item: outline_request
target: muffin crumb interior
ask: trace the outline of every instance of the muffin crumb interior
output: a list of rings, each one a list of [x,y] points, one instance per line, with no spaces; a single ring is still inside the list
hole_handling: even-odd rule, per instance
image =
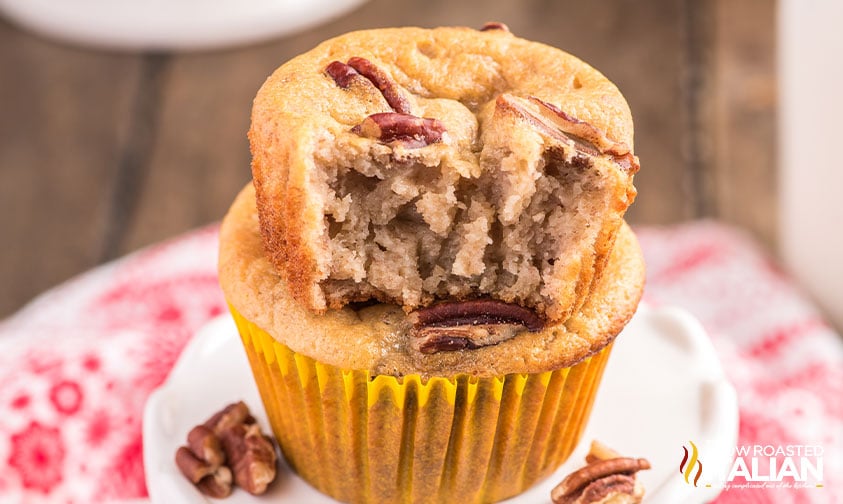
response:
[[[551,298],[584,286],[567,285],[559,279],[568,277],[562,269],[594,268],[594,248],[606,214],[611,214],[613,171],[602,159],[584,155],[574,147],[549,140],[534,129],[499,111],[491,102],[478,115],[479,126],[454,126],[442,143],[418,148],[406,148],[396,141],[388,145],[353,135],[326,143],[317,156],[317,166],[310,190],[324,204],[324,246],[319,262],[327,265],[320,284],[329,306],[340,306],[350,300],[362,301],[373,298],[402,299],[407,306],[425,306],[438,299],[460,299],[489,296],[544,311],[555,309]],[[460,144],[474,144],[475,149],[463,149]]]

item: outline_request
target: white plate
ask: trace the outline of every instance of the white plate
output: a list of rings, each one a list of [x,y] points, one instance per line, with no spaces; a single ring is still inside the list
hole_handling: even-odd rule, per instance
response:
[[[700,503],[714,499],[720,488],[693,487],[685,482],[678,470],[686,446],[692,441],[700,447],[707,473],[714,474],[729,468],[737,438],[738,414],[735,390],[726,380],[711,343],[699,323],[686,312],[673,308],[654,309],[642,306],[617,341],[605,373],[588,428],[573,455],[554,475],[517,497],[507,500],[507,504],[548,504],[550,490],[567,474],[581,466],[590,441],[597,438],[626,455],[649,458],[653,469],[638,473],[647,490],[645,502],[651,504]],[[243,399],[253,410],[264,429],[268,426],[236,329],[230,317],[224,316],[211,322],[199,332],[184,351],[166,382],[150,396],[145,408],[143,436],[147,486],[153,503],[174,503],[206,504],[214,501],[203,496],[180,474],[173,461],[175,451],[183,442],[189,429],[228,403]],[[278,500],[252,496],[237,488],[225,502],[231,504],[257,504],[263,502],[304,502],[315,504],[337,502],[319,493],[283,465],[279,479],[268,493]]]
[[[39,33],[71,42],[111,49],[160,50],[206,49],[248,43],[299,31],[336,17],[364,2],[365,0],[72,0],[0,0],[0,12],[21,25]]]

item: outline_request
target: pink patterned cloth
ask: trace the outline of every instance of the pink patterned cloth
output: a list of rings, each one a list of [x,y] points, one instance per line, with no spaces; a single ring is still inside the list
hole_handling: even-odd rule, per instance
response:
[[[141,423],[145,398],[164,380],[185,345],[199,327],[226,309],[216,276],[217,227],[213,225],[98,268],[44,294],[0,325],[0,469],[0,503],[81,503],[118,502],[142,499],[147,495],[143,473]],[[782,445],[820,445],[824,447],[824,488],[763,489],[732,489],[720,495],[719,503],[843,503],[843,342],[800,291],[742,232],[711,222],[695,222],[667,228],[638,227],[648,266],[646,298],[650,303],[680,305],[695,314],[708,329],[729,376],[738,391],[741,419],[739,444]]]

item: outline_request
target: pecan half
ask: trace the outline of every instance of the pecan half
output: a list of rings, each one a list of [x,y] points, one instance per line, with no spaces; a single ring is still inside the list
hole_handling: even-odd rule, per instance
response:
[[[200,459],[186,447],[182,446],[176,453],[176,464],[184,476],[194,484],[204,494],[214,498],[223,498],[229,496],[232,490],[232,475],[230,470],[225,466],[217,466],[215,467]]]
[[[203,425],[218,434],[223,430],[238,424],[247,423],[254,423],[255,419],[251,415],[247,405],[242,401],[228,405],[220,411],[216,413],[206,421]]]
[[[354,77],[359,76],[359,74],[355,69],[348,65],[339,61],[334,61],[326,67],[325,71],[334,81],[337,85],[343,89],[347,89],[351,84]]]
[[[569,475],[551,491],[551,499],[554,504],[585,504],[608,501],[610,496],[618,502],[640,502],[644,492],[643,487],[636,479],[635,473],[640,470],[650,469],[650,464],[646,459],[622,457],[606,446],[595,442],[586,458],[587,465]]]
[[[621,457],[612,459],[602,460],[589,464],[566,477],[557,487],[561,494],[566,495],[582,488],[588,483],[607,476],[615,474],[632,474],[639,470],[649,469],[651,464],[645,459],[639,459],[624,457]]]
[[[587,122],[580,120],[569,115],[554,105],[534,97],[522,98],[507,94],[501,94],[496,101],[496,108],[514,114],[530,124],[546,135],[562,143],[570,145],[579,153],[585,156],[593,157],[603,155],[608,155],[623,169],[631,173],[637,172],[639,168],[638,160],[631,152],[626,144],[612,141],[600,130]]]
[[[260,432],[259,426],[255,423],[234,425],[221,432],[220,437],[234,477],[235,483],[253,495],[259,495],[265,492],[269,484],[276,478],[276,453],[270,440]]]
[[[537,332],[543,328],[544,320],[531,310],[517,305],[489,299],[468,300],[470,301],[440,303],[412,312],[407,319],[414,325],[411,331],[412,345],[417,351],[425,354],[466,349],[473,349],[496,344],[509,339],[524,331]]]
[[[215,469],[207,462],[196,456],[187,446],[182,446],[177,450],[175,458],[177,466],[185,477],[194,484],[197,483],[205,477],[214,473]]]
[[[384,143],[388,143],[396,141],[402,142],[406,147],[415,148],[426,146],[430,144],[440,142],[446,129],[439,120],[431,118],[423,118],[407,114],[392,112],[371,114],[362,122],[352,128],[352,132],[365,137],[374,138]]]
[[[566,131],[573,136],[584,139],[597,147],[601,153],[606,153],[612,155],[616,163],[620,164],[625,169],[634,173],[638,171],[640,167],[637,159],[631,152],[627,144],[619,142],[615,142],[608,138],[605,133],[587,122],[580,120],[569,115],[554,105],[534,97],[530,97],[531,100],[553,111],[557,116],[561,118],[568,128]]]
[[[346,64],[371,82],[377,87],[384,97],[389,106],[396,112],[407,114],[413,113],[409,102],[402,94],[393,80],[381,69],[365,58],[359,57],[351,57]]]
[[[515,324],[479,324],[475,325],[464,325],[449,327],[426,327],[418,328],[413,331],[413,347],[422,354],[430,354],[445,351],[452,351],[466,349],[470,350],[497,344],[501,342],[512,338],[525,329],[523,326]]]
[[[208,476],[196,483],[197,488],[204,494],[217,499],[226,497],[230,495],[233,487],[233,480],[231,472],[229,468],[225,466],[221,466],[212,476]]]
[[[355,77],[362,76],[373,84],[381,93],[393,112],[376,113],[369,116],[360,123],[352,128],[352,132],[365,137],[374,138],[384,143],[399,141],[406,147],[416,148],[440,142],[446,129],[442,123],[436,119],[419,117],[412,114],[412,108],[408,99],[403,95],[398,86],[384,71],[365,58],[352,56],[347,63],[333,61],[325,68],[325,72],[343,89],[347,89]]]
[[[228,496],[231,492],[232,482],[232,476],[230,471],[224,464],[225,456],[215,432],[203,425],[192,428],[188,435],[188,445],[180,447],[176,452],[175,463],[184,476],[199,488],[201,492],[211,497],[220,498]]]
[[[187,448],[198,457],[212,466],[217,467],[221,466],[225,460],[225,456],[218,438],[213,431],[204,425],[194,427],[188,434],[187,441]]]
[[[487,22],[481,27],[479,31],[501,30],[507,32],[511,32],[507,25],[501,22]]]
[[[179,469],[202,493],[215,498],[221,498],[229,495],[235,483],[254,495],[263,493],[276,474],[276,453],[271,440],[260,432],[260,428],[245,403],[241,401],[229,405],[189,432],[186,445],[177,450],[175,460]]]
[[[560,503],[571,504],[580,504],[604,502],[611,496],[615,496],[615,501],[621,501],[616,497],[620,494],[624,494],[630,497],[625,502],[633,502],[633,495],[635,492],[635,477],[622,474],[614,474],[603,478],[593,481],[588,484],[575,496],[569,496],[569,500],[562,499]]]

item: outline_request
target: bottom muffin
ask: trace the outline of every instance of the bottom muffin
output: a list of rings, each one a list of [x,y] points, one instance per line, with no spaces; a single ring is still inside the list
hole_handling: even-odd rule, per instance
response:
[[[604,274],[580,312],[568,320],[480,348],[424,353],[411,343],[409,317],[399,307],[379,304],[333,311],[317,316],[296,303],[265,256],[259,232],[253,189],[249,186],[237,197],[221,228],[220,281],[242,338],[271,425],[286,458],[294,470],[317,489],[341,501],[359,503],[461,502],[493,502],[518,494],[554,471],[572,453],[586,424],[612,342],[637,308],[643,285],[643,260],[633,233],[623,226]]]

